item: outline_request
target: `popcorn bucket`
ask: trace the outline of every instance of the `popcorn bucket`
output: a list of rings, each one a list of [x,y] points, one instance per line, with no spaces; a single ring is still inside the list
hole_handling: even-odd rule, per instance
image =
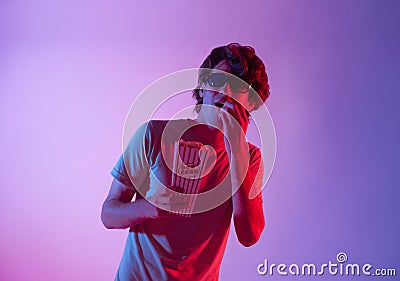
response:
[[[175,142],[174,151],[174,155],[173,170],[171,186],[178,192],[185,194],[191,194],[189,201],[189,206],[181,210],[177,211],[177,213],[183,216],[190,217],[194,207],[195,199],[199,189],[201,178],[204,172],[206,164],[207,155],[209,151],[209,147],[199,142],[185,141],[181,139],[181,140]]]

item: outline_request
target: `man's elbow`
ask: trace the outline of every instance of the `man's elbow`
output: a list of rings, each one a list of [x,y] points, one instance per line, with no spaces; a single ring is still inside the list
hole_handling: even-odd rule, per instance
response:
[[[239,242],[245,247],[249,247],[255,244],[259,241],[260,238],[265,225],[265,224],[264,220],[259,226],[255,228],[255,227],[250,228],[249,227],[250,231],[245,231],[247,232],[240,235],[237,235]]]
[[[105,228],[110,229],[116,229],[117,227],[113,224],[113,220],[112,220],[109,208],[107,205],[107,203],[105,202],[102,207],[101,214],[101,220]]]
[[[239,237],[239,240],[240,244],[244,246],[245,247],[250,247],[254,245],[259,239],[255,238],[245,239],[240,239]]]
[[[101,216],[101,220],[105,228],[110,229],[115,229],[115,228],[109,220],[102,214]]]
[[[262,230],[257,233],[252,233],[245,236],[239,236],[238,239],[240,243],[241,244],[245,247],[249,247],[252,246],[258,242],[260,238]]]

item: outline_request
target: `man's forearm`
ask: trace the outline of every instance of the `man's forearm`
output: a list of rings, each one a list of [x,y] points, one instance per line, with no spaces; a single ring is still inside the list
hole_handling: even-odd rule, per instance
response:
[[[233,214],[235,229],[240,243],[246,246],[250,246],[257,242],[261,234],[265,224],[262,205],[262,201],[257,196],[250,200],[250,193],[255,179],[252,174],[249,166],[245,163],[250,163],[245,153],[240,153],[237,151],[232,153],[231,170],[231,175],[232,185],[234,188],[240,185],[240,186],[234,194],[232,198],[233,208]]]
[[[247,246],[251,246],[257,242],[261,234],[265,224],[263,211],[262,206],[262,202],[257,196],[253,199],[249,199],[249,192],[250,188],[246,188],[252,185],[252,182],[249,177],[246,177],[242,185],[236,192],[232,197],[233,209],[233,214],[235,229],[239,240],[242,245]]]
[[[102,207],[101,219],[105,227],[111,229],[124,229],[140,223],[146,220],[151,219],[155,217],[157,212],[156,207],[152,205],[144,199],[138,199],[132,202],[123,202],[117,199],[112,199],[105,202]]]

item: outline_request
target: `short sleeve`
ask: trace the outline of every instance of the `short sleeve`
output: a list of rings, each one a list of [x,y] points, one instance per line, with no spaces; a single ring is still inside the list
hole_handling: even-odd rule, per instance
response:
[[[123,184],[136,190],[143,190],[144,188],[148,188],[149,182],[149,167],[148,152],[151,141],[149,132],[148,123],[145,123],[135,132],[125,150],[118,160],[116,164],[111,171],[112,176]]]
[[[134,187],[130,179],[129,178],[124,162],[124,155],[122,154],[115,165],[111,171],[111,175],[120,182],[122,183],[126,186],[131,188],[135,188]]]

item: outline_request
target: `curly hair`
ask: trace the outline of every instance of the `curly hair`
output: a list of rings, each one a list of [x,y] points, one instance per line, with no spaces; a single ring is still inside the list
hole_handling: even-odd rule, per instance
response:
[[[260,98],[252,96],[252,91],[249,97],[251,99],[255,102],[255,106],[253,110],[255,110],[264,103],[270,94],[268,81],[268,77],[266,71],[265,66],[261,59],[255,54],[255,50],[250,46],[243,46],[238,43],[232,43],[225,46],[214,48],[204,61],[200,67],[199,76],[198,87],[192,91],[192,95],[197,101],[195,110],[199,113],[203,100],[200,94],[200,84],[205,82],[205,78],[209,72],[201,69],[213,69],[220,61],[225,60],[228,62],[231,67],[231,72],[248,83],[255,91]]]

